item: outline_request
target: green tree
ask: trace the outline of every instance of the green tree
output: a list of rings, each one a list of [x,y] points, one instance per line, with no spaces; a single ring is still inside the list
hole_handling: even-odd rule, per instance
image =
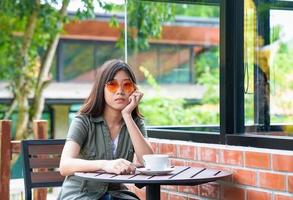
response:
[[[127,2],[128,28],[128,33],[127,44],[129,49],[135,52],[139,50],[145,50],[149,48],[149,44],[148,39],[151,38],[160,38],[162,29],[162,23],[168,21],[173,20],[174,16],[174,8],[175,10],[174,4],[167,3],[149,2],[148,3],[138,0],[132,0]],[[121,36],[117,43],[118,47],[124,47],[124,31],[122,31]],[[115,8],[121,11],[121,7]],[[119,23],[115,23],[116,25]]]
[[[13,0],[3,0],[0,6],[0,23],[1,29],[0,44],[1,54],[0,52],[1,61],[0,65],[1,67],[2,77],[8,80],[10,89],[13,95],[13,100],[8,110],[5,115],[5,118],[9,118],[12,112],[16,109],[18,114],[16,128],[16,138],[21,139],[27,137],[30,126],[30,122],[34,119],[38,119],[43,109],[43,104],[42,92],[49,82],[49,71],[54,53],[57,46],[61,30],[66,19],[66,10],[70,0],[63,0],[60,10],[56,9],[51,5],[57,4],[55,1],[49,2],[42,2],[39,0],[25,0],[21,1]],[[32,102],[29,106],[29,98],[32,97]]]
[[[96,2],[103,8],[107,10],[113,9],[113,5],[105,3],[107,1],[101,0],[82,0],[84,8],[77,11],[74,18],[67,17],[67,10],[70,0],[62,0],[62,2],[54,0],[48,0],[44,1],[38,0],[1,0],[0,5],[0,78],[8,81],[10,90],[13,95],[13,100],[6,112],[4,118],[9,118],[13,112],[17,112],[16,135],[16,139],[20,139],[27,138],[31,132],[31,124],[34,119],[40,119],[43,110],[44,102],[43,94],[44,88],[51,82],[50,70],[57,45],[65,23],[69,22],[76,19],[80,20],[94,17],[94,3]],[[137,42],[139,48],[145,45],[148,37],[159,36],[161,23],[169,11],[168,7],[157,6],[151,7],[146,5],[142,5],[140,1],[129,1],[129,16],[135,16],[140,14],[135,23],[130,23],[132,29],[138,34],[129,34],[133,40]],[[153,13],[151,17],[147,18],[141,16],[148,16],[149,12]],[[156,15],[152,10],[156,11],[161,14]],[[31,97],[31,103],[28,102]],[[57,4],[60,2],[61,6]]]

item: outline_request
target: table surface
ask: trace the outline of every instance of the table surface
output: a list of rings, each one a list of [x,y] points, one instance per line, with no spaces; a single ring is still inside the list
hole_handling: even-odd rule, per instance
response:
[[[174,170],[170,173],[165,175],[145,175],[138,171],[131,175],[120,175],[107,173],[102,171],[92,172],[76,172],[75,175],[84,179],[91,180],[96,180],[101,182],[116,183],[129,183],[144,184],[177,185],[193,185],[200,184],[217,180],[231,175],[231,172],[221,170],[205,168],[194,167],[180,166],[174,166]]]

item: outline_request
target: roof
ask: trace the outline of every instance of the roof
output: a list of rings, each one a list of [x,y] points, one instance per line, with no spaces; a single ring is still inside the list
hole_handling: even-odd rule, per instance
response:
[[[162,29],[161,38],[157,39],[151,39],[150,42],[152,43],[175,44],[204,46],[208,46],[219,45],[219,23],[218,19],[210,18],[179,17],[177,17],[173,22],[163,23]],[[65,26],[65,32],[61,38],[65,39],[88,40],[111,41],[116,41],[120,36],[120,32],[124,27],[124,21],[120,20],[120,24],[118,28],[112,27],[109,24],[109,19],[111,18],[104,15],[97,15],[96,19],[80,21],[75,21],[70,23]]]

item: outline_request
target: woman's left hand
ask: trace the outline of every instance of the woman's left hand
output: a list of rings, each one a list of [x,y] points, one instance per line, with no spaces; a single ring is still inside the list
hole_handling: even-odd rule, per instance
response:
[[[131,114],[132,112],[138,105],[143,96],[143,93],[141,91],[137,90],[135,91],[130,95],[129,100],[129,104],[121,111],[123,116],[124,115]]]

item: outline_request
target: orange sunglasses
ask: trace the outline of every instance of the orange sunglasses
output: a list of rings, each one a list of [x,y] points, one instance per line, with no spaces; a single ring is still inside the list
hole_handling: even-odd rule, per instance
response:
[[[133,92],[136,88],[135,84],[132,81],[128,80],[123,80],[121,85],[120,85],[118,81],[114,79],[114,80],[107,82],[105,85],[108,91],[112,93],[116,93],[118,90],[120,86],[122,85],[122,88],[124,92],[128,94]]]

